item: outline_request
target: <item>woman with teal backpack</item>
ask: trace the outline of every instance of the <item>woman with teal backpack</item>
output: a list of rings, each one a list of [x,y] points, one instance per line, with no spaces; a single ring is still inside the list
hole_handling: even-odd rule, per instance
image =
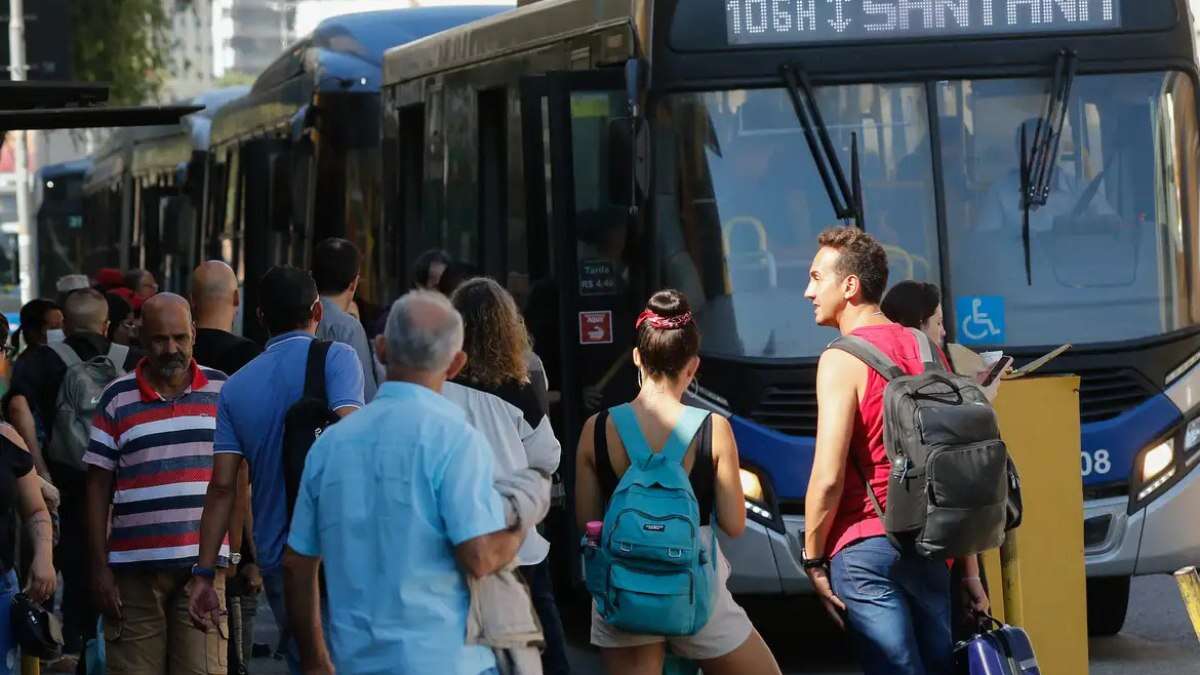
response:
[[[669,655],[699,664],[706,675],[777,675],[780,671],[770,650],[728,590],[729,564],[717,547],[714,526],[730,537],[740,536],[746,525],[736,443],[726,418],[683,405],[682,398],[698,372],[700,336],[684,294],[670,289],[653,294],[637,322],[633,362],[639,371],[641,390],[632,402],[595,415],[587,421],[581,433],[576,464],[576,514],[580,531],[589,531],[588,524],[603,521],[584,542],[587,585],[593,597],[591,642],[601,650],[607,672],[616,675],[661,675]]]

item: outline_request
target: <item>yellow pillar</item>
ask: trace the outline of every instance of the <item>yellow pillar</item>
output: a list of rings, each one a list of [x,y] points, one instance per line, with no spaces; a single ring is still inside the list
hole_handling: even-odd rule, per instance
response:
[[[1200,574],[1195,567],[1188,567],[1176,572],[1175,577],[1179,586],[1183,600],[1198,638],[1200,638]]]
[[[1086,631],[1086,581],[1083,536],[1083,499],[1080,473],[1079,378],[1074,376],[1028,377],[1004,382],[995,403],[1003,437],[1021,475],[1024,510],[1023,524],[1001,550],[1002,583],[992,580],[993,605],[1004,608],[1005,622],[1023,627],[1031,637],[1042,672],[1057,675],[1088,675],[1088,647]],[[1002,587],[1003,598],[996,597]]]
[[[21,656],[21,675],[40,675],[40,660],[34,657],[26,656]]]

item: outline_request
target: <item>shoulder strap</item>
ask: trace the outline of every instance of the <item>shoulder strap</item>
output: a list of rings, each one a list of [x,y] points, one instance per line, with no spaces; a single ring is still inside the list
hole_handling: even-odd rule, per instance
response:
[[[63,361],[67,368],[80,364],[82,361],[76,352],[68,345],[64,342],[48,343],[48,345],[59,357]]]
[[[113,364],[119,374],[123,375],[126,373],[125,364],[130,351],[127,346],[112,342],[106,356]]]
[[[332,343],[328,341],[313,340],[310,344],[308,351],[304,391],[304,397],[326,400],[325,369],[327,357]]]
[[[864,471],[853,456],[852,450],[848,460],[863,481],[868,495],[875,512],[881,521],[884,519],[884,510],[874,491],[872,486]]]
[[[650,458],[652,454],[639,426],[631,405],[627,403],[610,409],[609,414],[615,425],[631,463],[631,467],[644,465]]]
[[[915,328],[907,328],[916,339],[922,363],[926,372],[933,371],[943,371],[945,370],[941,361],[937,356],[937,349],[932,340],[927,334],[922,331]]]
[[[682,463],[693,440],[709,416],[709,411],[689,406],[684,406],[683,412],[672,431],[661,453],[668,462]]]
[[[860,337],[852,335],[846,335],[838,338],[829,345],[829,349],[837,349],[848,353],[856,357],[889,381],[902,376],[906,373],[893,361],[872,343]]]

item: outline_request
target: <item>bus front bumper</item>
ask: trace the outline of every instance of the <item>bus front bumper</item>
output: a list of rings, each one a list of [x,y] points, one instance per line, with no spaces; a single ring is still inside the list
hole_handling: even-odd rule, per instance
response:
[[[1131,576],[1171,573],[1183,567],[1200,563],[1200,528],[1196,524],[1200,508],[1200,470],[1192,470],[1179,482],[1139,511],[1129,515],[1129,497],[1116,497],[1085,502],[1086,571],[1089,577]],[[733,567],[729,588],[736,594],[807,594],[812,590],[801,564],[801,547],[804,530],[804,517],[784,515],[786,535],[749,519],[744,534],[735,541],[721,535],[721,547]]]
[[[786,535],[748,518],[744,533],[737,539],[730,539],[721,534],[720,539],[721,549],[731,563],[732,572],[728,586],[734,594],[811,594],[811,586],[801,564],[801,550],[804,533],[804,517],[785,515],[783,519]]]

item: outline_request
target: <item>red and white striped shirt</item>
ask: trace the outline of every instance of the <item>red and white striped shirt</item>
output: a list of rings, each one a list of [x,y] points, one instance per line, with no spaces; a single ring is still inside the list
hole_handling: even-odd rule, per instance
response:
[[[91,440],[83,462],[115,473],[111,535],[109,539],[109,565],[116,567],[176,567],[193,565],[198,558],[200,521],[208,485],[212,475],[212,448],[219,393],[227,377],[222,372],[191,364],[192,383],[182,395],[171,401],[163,399],[143,377],[144,360],[135,371],[115,381],[103,392],[91,427]],[[228,561],[228,542],[223,543],[218,557],[223,565]]]

